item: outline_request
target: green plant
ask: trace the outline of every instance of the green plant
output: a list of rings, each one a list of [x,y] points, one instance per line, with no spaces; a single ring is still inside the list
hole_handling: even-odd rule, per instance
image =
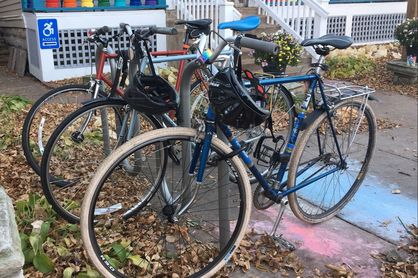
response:
[[[29,101],[21,97],[17,96],[6,96],[0,95],[0,150],[5,149],[12,145],[20,142],[20,126],[19,129],[14,125],[12,123],[16,122],[19,116],[21,111],[25,108]]]
[[[32,194],[32,192],[27,200],[20,200],[16,202],[16,217],[20,232],[21,244],[22,249],[25,259],[25,264],[33,264],[37,270],[43,273],[48,273],[54,271],[54,264],[47,254],[44,251],[44,245],[51,240],[48,236],[52,223],[55,221],[55,213],[47,202],[45,197],[41,197],[37,194]],[[30,226],[33,227],[29,233]]]
[[[418,18],[413,17],[415,18],[410,19],[406,19],[406,21],[397,26],[394,33],[395,39],[397,39],[401,45],[415,49],[417,49],[418,47]]]
[[[56,218],[56,214],[44,196],[41,196],[35,193],[29,193],[28,199],[22,200],[18,200],[15,204],[15,209],[17,221],[19,228],[26,232],[30,228],[32,223],[37,220],[42,220],[50,223],[54,222]]]
[[[373,60],[365,56],[335,56],[326,60],[329,67],[327,74],[328,77],[332,79],[342,79],[359,78],[364,76],[374,70],[375,64]]]
[[[276,65],[278,69],[284,69],[287,65],[296,66],[300,61],[300,56],[303,48],[291,35],[283,32],[280,32],[267,34],[263,32],[261,35],[261,40],[266,41],[273,42],[277,44],[279,48],[279,51],[277,55],[272,54],[260,51],[254,51],[253,56],[255,60],[255,64],[260,65],[264,67],[270,64]]]
[[[20,112],[26,105],[30,103],[28,100],[22,97],[18,96],[6,96],[2,95],[1,97],[0,95],[0,114],[3,114],[13,112]]]

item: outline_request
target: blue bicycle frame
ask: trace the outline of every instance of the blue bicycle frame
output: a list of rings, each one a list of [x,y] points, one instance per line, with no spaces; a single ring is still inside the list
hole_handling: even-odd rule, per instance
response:
[[[278,201],[282,198],[314,182],[343,168],[345,164],[340,149],[336,136],[336,132],[334,126],[330,124],[332,132],[337,148],[341,163],[334,168],[314,177],[311,176],[306,180],[290,189],[283,190],[288,182],[283,180],[289,162],[282,162],[276,175],[276,179],[280,185],[277,189],[270,186],[267,181],[258,170],[251,159],[234,136],[228,126],[217,122],[215,112],[209,107],[206,117],[205,124],[205,133],[204,140],[195,144],[191,163],[189,169],[189,174],[193,174],[196,169],[197,163],[200,157],[200,162],[196,180],[201,183],[204,175],[205,167],[210,151],[211,141],[217,125],[229,141],[234,152],[236,152],[259,182],[263,188],[273,200]],[[307,112],[310,101],[315,97],[314,92],[319,87],[323,103],[321,112],[325,111],[331,124],[331,114],[325,96],[323,83],[319,74],[315,73],[306,75],[280,78],[276,78],[261,80],[259,84],[266,85],[272,85],[296,82],[309,82],[309,87],[301,107],[301,112],[298,113],[287,145],[283,154],[290,156],[293,150]],[[315,164],[317,160],[307,164],[304,168],[298,171],[297,176],[303,173]]]

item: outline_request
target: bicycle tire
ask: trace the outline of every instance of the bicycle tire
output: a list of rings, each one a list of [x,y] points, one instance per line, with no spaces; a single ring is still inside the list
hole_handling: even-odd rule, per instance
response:
[[[355,99],[338,102],[332,110],[332,117],[338,140],[346,165],[336,171],[293,193],[288,196],[289,204],[295,216],[301,220],[313,224],[325,221],[337,214],[352,198],[360,186],[367,172],[370,161],[372,157],[375,145],[376,127],[376,119],[372,110],[367,104]],[[334,140],[326,113],[324,112],[304,130],[298,140],[290,161],[288,176],[288,190],[311,178],[319,177],[327,171],[335,169],[341,163],[336,148]],[[331,198],[325,194],[332,192]],[[342,193],[339,197],[335,195]],[[328,134],[332,137],[327,138]],[[319,149],[318,153],[314,152]]]
[[[43,191],[46,198],[58,215],[71,223],[79,223],[79,206],[78,202],[82,199],[89,177],[99,163],[110,153],[113,148],[117,146],[120,140],[124,140],[127,138],[119,138],[119,129],[122,124],[125,107],[127,104],[124,100],[116,99],[100,99],[87,104],[69,115],[61,123],[54,131],[47,143],[41,163],[41,182]],[[143,125],[149,125],[153,128],[160,128],[161,126],[155,118],[142,115],[142,119],[145,119]],[[80,126],[87,121],[87,126],[85,131],[79,132]],[[94,112],[94,118],[89,118]],[[105,124],[108,130],[104,131]]]
[[[22,130],[22,147],[24,155],[28,163],[35,172],[36,174],[40,175],[40,163],[43,150],[40,150],[39,144],[32,148],[33,143],[34,133],[33,135],[32,125],[37,117],[39,116],[44,106],[46,106],[49,100],[59,97],[76,92],[80,92],[83,96],[85,95],[89,100],[93,95],[93,91],[91,91],[89,85],[66,85],[49,91],[36,101],[32,106],[25,119]],[[53,130],[59,124],[55,124],[70,114],[73,110],[64,115],[60,109],[58,114],[54,116],[54,121],[49,129]],[[50,136],[42,136],[42,141],[41,146],[45,146]],[[46,111],[50,114],[52,112]],[[83,100],[87,100],[84,97]],[[42,132],[42,135],[46,134]],[[102,96],[104,93],[101,93]]]
[[[152,276],[162,275],[171,277],[170,272],[175,273],[181,277],[212,277],[229,259],[243,237],[249,220],[251,209],[251,191],[244,167],[241,161],[236,157],[229,159],[227,164],[235,170],[238,181],[235,185],[240,195],[235,197],[232,202],[235,207],[239,206],[237,222],[229,216],[227,227],[233,230],[226,241],[226,245],[215,255],[210,253],[213,251],[205,240],[212,242],[216,240],[214,235],[223,229],[208,224],[200,218],[196,221],[190,217],[195,213],[205,216],[217,224],[216,213],[206,207],[219,201],[209,191],[213,186],[203,193],[204,199],[195,197],[184,215],[179,215],[175,222],[171,224],[165,217],[148,213],[156,206],[163,205],[158,190],[161,186],[161,179],[170,180],[168,174],[178,175],[181,184],[184,173],[172,172],[167,168],[158,166],[164,164],[157,159],[156,174],[142,173],[149,178],[154,177],[155,181],[149,183],[149,190],[142,181],[141,188],[134,197],[128,184],[115,188],[117,178],[124,180],[118,165],[131,154],[143,150],[151,156],[148,150],[153,150],[158,153],[161,149],[154,146],[167,146],[161,142],[168,142],[170,149],[175,147],[173,142],[193,142],[199,136],[194,129],[178,127],[150,131],[132,139],[121,146],[103,161],[90,183],[83,201],[81,219],[81,231],[84,247],[91,261],[99,272],[105,277],[132,277],[140,275],[150,274],[151,270],[146,267],[148,261],[152,261],[154,266],[159,264]],[[113,258],[112,252],[119,247],[119,241],[127,247],[130,255],[139,257],[145,265],[145,269],[135,268],[131,270],[132,263],[119,264],[122,257]],[[142,210],[131,218],[124,220],[124,211],[129,212],[132,206],[127,203],[131,197],[134,204],[141,201]],[[217,138],[213,138],[212,145],[213,149],[223,154],[231,153],[231,149]],[[97,213],[101,206],[108,206],[115,203],[120,204],[119,211],[108,212],[109,216]],[[101,240],[109,237],[100,235],[111,231],[113,240]],[[142,194],[149,196],[149,192],[153,192],[149,200],[140,196]],[[176,167],[169,157],[168,167]],[[163,210],[157,209],[155,211],[167,213],[166,204]],[[138,182],[143,180],[142,174],[138,172]],[[184,258],[188,259],[186,266],[180,263]],[[205,248],[205,252],[198,252],[198,247]],[[199,202],[203,200],[206,204],[204,208]],[[180,237],[169,236],[177,232]],[[188,238],[187,245],[180,242]],[[177,179],[173,179],[171,184],[177,184]],[[130,226],[120,228],[124,223]],[[181,249],[178,254],[174,248]],[[228,190],[234,191],[228,184]],[[207,189],[202,181],[202,187]],[[106,248],[110,243],[111,249]],[[132,236],[135,240],[131,241]]]

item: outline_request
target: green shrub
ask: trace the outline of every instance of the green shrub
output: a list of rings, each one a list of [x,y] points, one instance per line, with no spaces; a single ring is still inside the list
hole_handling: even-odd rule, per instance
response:
[[[17,96],[6,96],[0,95],[0,150],[4,150],[14,144],[20,144],[20,125],[19,127],[15,124],[18,120],[17,118],[22,114],[22,110],[28,105],[29,101],[21,97]]]
[[[328,73],[327,74],[328,78],[335,79],[342,79],[361,78],[369,73],[375,69],[375,65],[373,60],[365,56],[336,56],[327,59],[327,63],[329,67]]]

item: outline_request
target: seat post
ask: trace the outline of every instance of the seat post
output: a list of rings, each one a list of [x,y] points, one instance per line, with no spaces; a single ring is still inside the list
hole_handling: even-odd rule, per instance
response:
[[[321,55],[320,55],[317,62],[317,66],[315,68],[315,73],[318,74],[320,73],[321,65],[324,61],[325,56]]]

